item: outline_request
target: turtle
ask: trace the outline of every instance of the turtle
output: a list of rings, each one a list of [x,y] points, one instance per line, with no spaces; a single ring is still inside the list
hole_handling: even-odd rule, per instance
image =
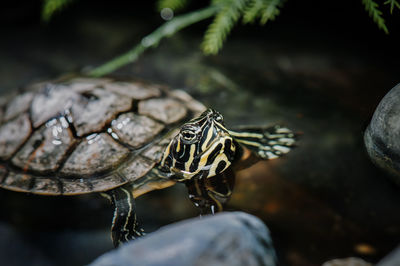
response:
[[[233,187],[230,177],[235,170],[247,167],[258,160],[275,159],[289,152],[295,143],[295,134],[287,128],[279,125],[255,127],[246,126],[230,130],[225,125],[223,116],[214,109],[206,107],[182,90],[174,90],[162,85],[131,79],[76,77],[35,83],[27,86],[12,95],[3,95],[0,105],[0,187],[8,190],[42,195],[65,196],[99,193],[110,200],[114,209],[111,230],[112,241],[115,246],[144,235],[135,213],[135,198],[153,190],[169,187],[178,182],[186,184],[191,199],[195,205],[212,213],[224,210],[223,206],[230,197]]]

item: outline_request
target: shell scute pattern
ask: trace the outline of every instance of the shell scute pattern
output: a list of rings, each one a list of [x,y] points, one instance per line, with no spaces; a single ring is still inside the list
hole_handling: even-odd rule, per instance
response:
[[[182,123],[202,111],[206,108],[182,91],[171,91],[161,86],[142,82],[118,81],[108,78],[95,79],[89,78],[77,78],[66,81],[39,83],[27,87],[26,91],[0,104],[0,187],[17,191],[56,195],[71,195],[109,190],[144,176],[161,159],[163,151],[173,136],[170,132]]]
[[[18,148],[21,145],[28,139],[31,132],[31,127],[28,114],[21,114],[20,116],[4,123],[2,125],[0,128],[0,159],[5,160],[9,159]]]
[[[49,121],[44,125],[43,125],[34,132],[28,140],[19,150],[12,159],[13,164],[18,167],[25,170],[42,171],[54,171],[59,167],[62,160],[67,152],[74,144],[76,140],[68,126],[68,124],[64,117],[56,118]]]
[[[117,138],[135,148],[138,148],[144,144],[142,143],[147,143],[160,133],[165,127],[164,125],[146,116],[138,115],[133,112],[122,114],[116,119],[111,122],[111,128],[115,135],[111,135],[115,138]]]

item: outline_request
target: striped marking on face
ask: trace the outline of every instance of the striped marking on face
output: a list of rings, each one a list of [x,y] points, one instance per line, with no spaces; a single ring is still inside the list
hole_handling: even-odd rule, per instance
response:
[[[196,146],[195,144],[191,144],[189,150],[189,157],[186,163],[185,164],[185,171],[190,172],[190,167],[195,157],[194,156],[196,150]]]
[[[199,125],[200,129],[195,127],[189,123],[183,126],[183,131],[187,131],[190,127],[195,129],[201,133],[197,136],[197,140],[191,143],[179,135],[172,140],[166,149],[162,163],[162,166],[168,166],[172,172],[184,179],[189,179],[196,175],[203,177],[211,177],[227,169],[230,165],[234,158],[235,151],[235,147],[232,139],[225,127],[220,123],[214,120],[199,119],[197,122],[205,122]]]
[[[186,177],[190,178],[194,174],[201,174],[202,177],[211,177],[222,172],[228,168],[231,164],[235,150],[235,148],[232,144],[232,140],[228,135],[227,137],[221,138],[214,142],[204,153],[199,156],[200,160],[195,171],[186,176]],[[229,153],[231,154],[226,154],[226,148],[228,144]]]
[[[207,177],[211,177],[216,175],[224,171],[230,164],[230,163],[227,157],[224,153],[221,153],[217,155],[214,161],[211,165],[211,167],[207,176]],[[227,163],[228,161],[229,163],[229,164]],[[218,168],[218,172],[217,170]]]
[[[214,133],[214,127],[212,124],[211,128],[207,127],[207,125],[204,129],[203,134],[201,141],[202,142],[201,146],[201,150],[203,151],[206,150],[207,146],[210,144],[212,137],[213,139]]]

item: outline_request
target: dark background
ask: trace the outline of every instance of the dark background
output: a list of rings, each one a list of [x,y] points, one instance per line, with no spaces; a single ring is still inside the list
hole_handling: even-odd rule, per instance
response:
[[[76,71],[88,66],[94,66],[103,63],[130,48],[163,22],[156,9],[154,1],[97,1],[82,0],[74,1],[64,10],[54,16],[50,23],[45,23],[40,19],[41,1],[8,1],[2,4],[0,21],[2,34],[1,51],[2,64],[0,73],[19,75],[18,85],[42,76],[54,76],[66,71]],[[325,53],[329,51],[333,54],[344,51],[355,56],[361,55],[364,60],[394,71],[399,69],[399,32],[400,10],[395,9],[393,15],[389,15],[389,6],[380,4],[390,35],[381,31],[368,15],[360,1],[347,1],[343,0],[328,2],[306,1],[286,1],[277,19],[262,27],[255,25],[237,26],[228,38],[228,46],[229,40],[244,39],[248,41],[261,40],[272,42],[307,50],[311,48],[317,53]],[[201,38],[210,20],[192,26],[184,32],[197,38]],[[35,60],[37,64],[36,70],[20,69],[25,62]],[[65,57],[63,62],[52,62],[54,55],[61,54]],[[124,34],[112,34],[113,27],[119,27]],[[3,86],[13,87],[12,80],[3,80]],[[200,43],[190,43],[193,52],[197,51]],[[394,82],[383,84],[384,89],[392,86]],[[189,7],[194,8],[202,7],[198,2]]]

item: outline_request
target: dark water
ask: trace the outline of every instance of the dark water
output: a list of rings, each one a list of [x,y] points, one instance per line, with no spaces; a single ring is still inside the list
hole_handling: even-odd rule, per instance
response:
[[[397,245],[400,238],[400,189],[388,180],[383,173],[371,164],[364,149],[362,140],[363,132],[380,98],[399,81],[400,60],[394,49],[398,43],[395,37],[382,36],[362,13],[356,14],[366,28],[360,31],[358,22],[346,29],[345,25],[324,21],[318,26],[310,20],[294,21],[295,7],[288,4],[288,13],[268,28],[248,32],[246,27],[235,32],[219,56],[203,57],[198,49],[202,28],[185,31],[165,41],[155,50],[149,51],[138,62],[119,71],[117,75],[138,77],[184,89],[207,105],[216,109],[224,115],[227,125],[280,123],[303,134],[296,149],[282,159],[260,163],[237,173],[234,193],[228,206],[228,210],[242,210],[260,217],[269,227],[282,265],[319,265],[326,260],[339,257],[358,256],[375,263]],[[99,63],[127,49],[153,28],[151,24],[141,23],[140,17],[133,18],[129,13],[107,8],[101,5],[88,14],[89,6],[84,4],[81,10],[76,5],[49,26],[39,24],[31,11],[19,18],[14,16],[3,22],[0,50],[0,90],[9,90],[33,81],[52,77]],[[109,230],[112,211],[107,202],[99,196],[67,198],[47,198],[2,191],[0,195],[0,260],[10,260],[10,265],[26,265],[27,261],[34,265],[80,265],[88,262],[112,247]],[[186,189],[182,184],[168,189],[147,194],[137,200],[138,214],[147,232],[169,223],[199,214],[188,199]]]

